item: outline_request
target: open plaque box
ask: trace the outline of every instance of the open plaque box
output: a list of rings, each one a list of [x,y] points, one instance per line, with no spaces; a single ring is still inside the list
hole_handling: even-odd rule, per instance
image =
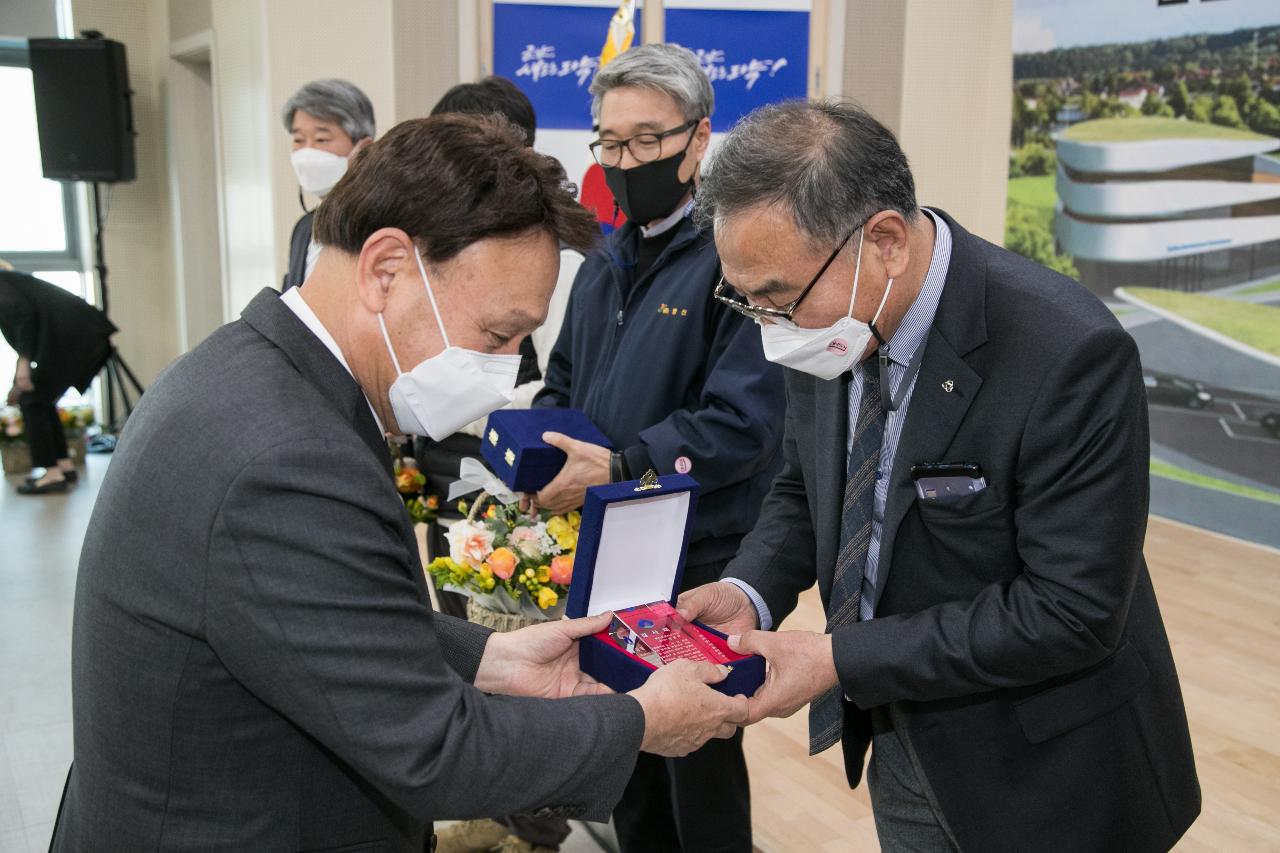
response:
[[[482,440],[482,455],[493,471],[512,491],[530,493],[542,490],[559,472],[567,460],[565,453],[541,440],[544,432],[556,432],[581,441],[611,448],[609,440],[582,411],[566,408],[536,408],[532,409],[504,409],[493,412],[486,423]]]
[[[743,656],[730,649],[724,635],[698,622],[686,623],[674,609],[687,552],[689,530],[697,500],[698,484],[685,474],[658,477],[651,472],[641,480],[587,488],[566,612],[572,618],[609,612],[615,615],[609,629],[579,641],[581,670],[621,693],[641,686],[658,667],[680,656],[726,664],[732,669],[726,680],[712,686],[721,693],[751,696],[764,681],[765,661],[759,656]]]

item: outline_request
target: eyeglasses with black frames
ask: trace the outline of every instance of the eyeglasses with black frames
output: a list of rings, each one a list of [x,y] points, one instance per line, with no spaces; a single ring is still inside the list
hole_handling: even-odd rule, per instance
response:
[[[589,144],[589,148],[597,163],[603,167],[615,168],[622,162],[623,152],[627,151],[637,163],[647,163],[662,159],[663,142],[668,138],[688,131],[697,126],[701,119],[694,119],[679,126],[665,131],[639,134],[623,139],[597,139]]]
[[[790,321],[799,306],[826,272],[849,241],[858,228],[854,228],[840,243],[796,298],[781,308],[753,305],[744,300],[722,274],[713,293],[715,299],[725,304],[737,312],[754,320],[766,318],[782,318]]]

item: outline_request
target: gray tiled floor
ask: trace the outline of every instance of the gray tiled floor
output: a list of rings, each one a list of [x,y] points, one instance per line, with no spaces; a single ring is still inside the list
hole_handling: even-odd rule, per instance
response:
[[[70,672],[71,624],[76,569],[80,547],[100,481],[111,457],[91,456],[79,484],[63,496],[21,497],[13,491],[21,477],[10,477],[0,492],[0,853],[42,853],[47,849],[65,777],[72,755]],[[601,849],[579,828],[563,847],[564,853],[594,853]]]
[[[96,492],[96,482],[108,466],[108,458],[92,457],[79,485],[63,496],[20,497],[12,490],[20,478],[11,477],[0,491],[0,852],[25,853],[46,850],[72,751],[70,679],[70,634],[75,575],[80,546]]]

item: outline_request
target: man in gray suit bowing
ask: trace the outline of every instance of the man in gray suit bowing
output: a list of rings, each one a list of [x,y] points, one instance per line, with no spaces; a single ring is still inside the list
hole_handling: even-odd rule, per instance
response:
[[[503,636],[432,612],[412,528],[392,481],[385,432],[445,435],[510,399],[521,339],[542,322],[556,280],[560,241],[585,251],[595,233],[594,219],[575,203],[558,163],[527,148],[521,132],[498,118],[451,115],[405,122],[363,152],[325,201],[314,227],[326,250],[306,284],[284,296],[266,289],[232,322],[176,363],[152,386],[129,421],[103,484],[83,548],[73,621],[74,757],[51,848],[57,851],[422,851],[432,848],[432,820],[528,812],[603,820],[621,795],[639,750],[682,756],[714,736],[729,737],[746,717],[746,699],[721,696],[706,685],[724,676],[711,664],[666,667],[631,695],[614,696],[578,671],[576,639],[606,626],[608,617],[547,624]]]
[[[738,648],[763,654],[771,666],[766,684],[751,701],[751,718],[789,715],[810,702],[810,752],[842,742],[848,781],[857,785],[870,746],[868,781],[879,836],[884,850],[1156,851],[1171,847],[1199,813],[1200,795],[1177,675],[1142,553],[1148,499],[1147,411],[1136,345],[1104,305],[1077,283],[976,238],[940,210],[918,208],[908,161],[890,132],[854,105],[795,102],[763,109],[745,120],[724,140],[698,198],[712,221],[725,275],[717,296],[760,322],[766,357],[788,367],[784,463],[756,525],[718,581],[682,595],[680,609],[738,636]],[[762,633],[782,621],[815,580],[828,616],[826,632]]]

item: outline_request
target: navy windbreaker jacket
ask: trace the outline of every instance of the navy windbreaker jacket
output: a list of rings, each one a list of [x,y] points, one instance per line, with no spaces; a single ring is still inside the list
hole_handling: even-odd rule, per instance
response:
[[[561,332],[550,358],[543,389],[533,406],[565,406],[582,409],[624,455],[633,478],[653,467],[660,474],[674,473],[681,458],[701,487],[687,563],[692,567],[733,556],[741,537],[753,526],[778,465],[785,406],[783,370],[765,360],[758,326],[715,300],[712,294],[719,276],[719,260],[710,234],[699,231],[687,217],[670,243],[643,277],[634,278],[639,231],[633,223],[624,224],[588,256],[575,279]]]

